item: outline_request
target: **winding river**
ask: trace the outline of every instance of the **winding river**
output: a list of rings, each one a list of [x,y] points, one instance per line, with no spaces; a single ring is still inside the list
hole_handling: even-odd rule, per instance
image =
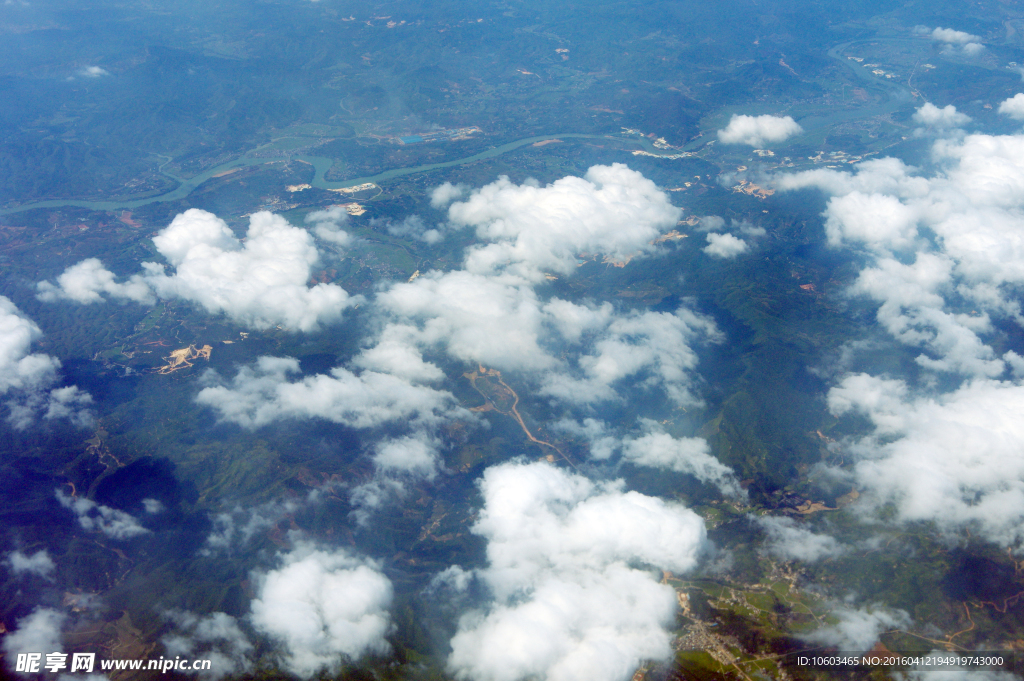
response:
[[[161,173],[178,182],[179,186],[170,192],[146,198],[96,201],[57,199],[26,203],[18,206],[0,209],[0,216],[40,208],[79,207],[97,210],[131,210],[151,203],[177,201],[186,197],[199,186],[213,177],[238,168],[278,161],[299,160],[311,164],[316,172],[310,184],[318,189],[340,189],[366,183],[377,183],[400,177],[464,164],[495,157],[525,146],[548,140],[574,138],[615,140],[635,143],[652,152],[657,151],[647,138],[596,134],[564,133],[529,137],[504,144],[470,156],[444,162],[392,169],[375,175],[338,182],[328,182],[324,178],[334,161],[327,157],[283,155],[277,158],[244,156],[211,168],[189,179],[183,179],[162,170],[172,159],[166,156],[159,156],[166,160],[158,167]],[[884,101],[874,105],[823,114],[818,113],[801,118],[798,123],[808,132],[851,120],[887,114],[906,106],[914,99],[911,91],[904,85],[873,76],[865,69],[847,59],[844,54],[847,49],[855,45],[883,40],[878,38],[844,43],[830,49],[827,54],[846,66],[868,87],[884,91],[887,96]],[[691,141],[682,148],[691,151],[707,142],[703,136]]]

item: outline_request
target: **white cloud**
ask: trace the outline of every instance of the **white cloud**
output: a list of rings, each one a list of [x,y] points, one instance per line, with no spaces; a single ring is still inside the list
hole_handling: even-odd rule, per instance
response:
[[[969,33],[948,28],[936,27],[931,34],[932,39],[941,42],[951,44],[962,45],[979,42],[981,39],[980,37]]]
[[[905,611],[899,610],[891,611],[880,608],[869,610],[861,609],[857,610],[844,607],[836,610],[833,614],[839,621],[834,625],[821,629],[805,637],[809,640],[835,646],[839,651],[858,652],[868,652],[878,640],[879,635],[887,631],[909,627],[911,622],[909,615]]]
[[[357,428],[372,428],[388,423],[408,423],[418,427],[438,424],[453,414],[469,415],[458,408],[454,397],[448,392],[413,384],[395,376],[366,370],[358,375],[341,367],[335,368],[328,374],[319,374],[292,381],[289,376],[299,373],[299,362],[291,358],[261,357],[253,367],[242,367],[229,384],[209,386],[200,391],[196,401],[217,410],[221,419],[249,428],[256,428],[278,420],[290,418],[319,418]]]
[[[699,402],[690,389],[698,359],[690,344],[698,340],[719,341],[720,335],[712,320],[681,307],[676,313],[634,312],[613,318],[606,328],[594,334],[591,353],[576,358],[576,368],[562,373],[548,372],[540,392],[571,403],[586,404],[617,398],[614,385],[627,378],[642,377],[644,387],[662,387],[673,402],[680,405],[694,404]]]
[[[440,230],[436,228],[428,228],[423,219],[415,215],[411,215],[398,222],[387,222],[387,229],[388,233],[395,236],[407,237],[423,241],[428,244],[434,244],[443,240],[444,236]]]
[[[299,506],[293,501],[287,500],[283,502],[272,501],[253,507],[245,507],[237,506],[231,510],[218,513],[210,517],[213,527],[199,555],[210,556],[214,551],[229,550],[235,546],[244,546],[258,532],[272,526],[283,518],[295,512]]]
[[[846,549],[833,537],[816,533],[804,527],[794,519],[776,516],[761,516],[754,519],[764,529],[768,537],[766,549],[769,553],[785,560],[795,560],[805,562],[815,562],[824,558],[836,557],[845,553]]]
[[[830,198],[827,210],[826,232],[830,245],[837,246],[845,242],[858,242],[871,248],[898,249],[911,245],[917,234],[917,212],[895,197],[879,193],[863,194],[857,190],[844,195]]]
[[[948,105],[941,109],[928,101],[913,114],[913,121],[925,126],[942,129],[956,128],[971,122],[971,118],[965,114],[958,112],[954,105]]]
[[[856,174],[821,169],[778,178],[776,184],[781,190],[815,185],[832,194],[825,213],[827,234],[833,246],[852,241],[875,253],[875,260],[861,274],[851,291],[870,296],[880,303],[879,321],[902,342],[928,349],[917,361],[930,369],[976,375],[999,376],[1006,366],[984,342],[994,316],[1024,322],[1014,289],[1024,282],[1024,136],[969,135],[957,140],[937,140],[932,150],[939,169],[930,176],[915,176],[916,170],[892,158],[860,163]],[[953,311],[947,301],[959,298],[967,310]],[[894,251],[916,250],[916,258],[896,257]],[[925,227],[929,238],[918,234]]]
[[[374,462],[378,470],[387,473],[407,472],[431,479],[436,474],[437,462],[437,454],[440,444],[428,436],[421,434],[417,437],[408,436],[380,441],[375,447]]]
[[[659,583],[654,572],[633,567],[637,562],[684,573],[693,567],[706,537],[702,520],[686,508],[632,492],[624,492],[615,484],[598,485],[540,462],[527,465],[511,463],[487,469],[481,482],[485,505],[472,531],[487,539],[488,567],[477,572],[494,596],[488,608],[463,615],[452,644],[449,667],[458,678],[479,681],[515,681],[519,679],[614,681],[628,679],[642,660],[671,657],[670,632],[677,599],[672,587]]]
[[[736,497],[745,496],[734,476],[734,472],[711,455],[707,441],[701,438],[675,438],[664,432],[649,432],[641,437],[624,439],[622,445],[623,459],[636,465],[669,470],[692,475],[702,482],[715,485],[726,495]]]
[[[1024,120],[1024,93],[1019,93],[1007,99],[1000,103],[998,110],[1000,114],[1005,115],[1015,120]]]
[[[56,566],[47,551],[43,549],[29,556],[19,551],[10,552],[7,560],[13,574],[17,576],[26,575],[35,575],[51,580]]]
[[[441,209],[447,206],[452,202],[463,197],[468,193],[469,189],[468,185],[462,184],[454,185],[450,182],[446,182],[430,191],[430,198],[431,206],[436,209]]]
[[[251,671],[253,646],[239,627],[236,619],[222,612],[215,612],[204,617],[185,611],[172,611],[165,615],[175,623],[175,630],[161,638],[168,658],[179,656],[186,658],[211,660],[211,668],[198,674],[199,679],[218,679]]]
[[[9,419],[16,428],[25,428],[32,423],[36,415],[41,413],[45,419],[67,418],[76,425],[85,426],[91,424],[93,418],[87,407],[92,401],[91,396],[74,386],[52,389],[52,385],[58,380],[58,370],[61,364],[57,358],[42,353],[30,353],[32,343],[43,336],[38,326],[18,310],[8,298],[0,295],[0,395],[9,395],[11,399],[8,403],[10,411]]]
[[[97,78],[111,75],[108,71],[98,66],[90,65],[82,68],[78,71],[78,75],[89,78]]]
[[[156,263],[143,263],[143,272],[122,285],[94,258],[71,267],[58,277],[57,286],[45,281],[38,285],[40,298],[49,301],[64,298],[81,302],[96,302],[106,295],[146,302],[155,295],[162,298],[180,298],[197,303],[211,313],[224,313],[233,319],[254,328],[263,329],[277,325],[296,331],[316,330],[320,324],[339,320],[343,310],[359,301],[335,284],[308,285],[313,266],[319,261],[319,253],[309,232],[291,225],[282,217],[266,212],[253,213],[245,241],[237,239],[223,220],[201,209],[190,209],[175,217],[171,224],[154,237],[154,244],[176,271],[167,276],[164,266]],[[328,228],[332,223],[325,214],[316,227],[335,243],[347,243],[347,234]]]
[[[707,254],[715,257],[726,258],[733,258],[749,250],[747,242],[731,234],[707,233],[706,238],[709,243],[703,250]]]
[[[76,498],[65,495],[61,490],[57,488],[56,496],[61,505],[75,513],[82,528],[91,532],[101,532],[112,539],[125,540],[151,532],[139,524],[135,518],[128,513],[102,505],[82,497]]]
[[[542,281],[544,271],[569,275],[577,268],[576,255],[580,253],[602,254],[617,262],[655,249],[650,242],[660,234],[674,227],[682,213],[653,182],[622,164],[591,167],[583,177],[566,177],[542,187],[535,183],[514,184],[506,177],[476,190],[464,201],[453,204],[448,211],[452,225],[474,227],[479,239],[492,243],[469,247],[464,267],[471,273],[489,275],[503,271],[533,281]]]
[[[9,299],[0,295],[0,395],[14,390],[21,391],[38,391],[51,384],[55,381],[60,362],[52,356],[41,354],[29,354],[32,342],[41,337],[42,333],[35,323],[23,315]]]
[[[857,461],[854,467],[855,480],[862,493],[858,506],[869,510],[893,503],[900,521],[933,521],[941,531],[953,533],[966,528],[1002,546],[1018,546],[1024,537],[1024,421],[1018,417],[1024,408],[1024,387],[1015,383],[977,379],[954,391],[937,397],[912,397],[905,382],[859,374],[849,376],[828,393],[829,410],[838,415],[854,412],[869,418],[875,429],[874,434],[848,445]]]
[[[790,137],[803,131],[802,127],[793,120],[791,116],[780,117],[769,115],[753,116],[733,114],[726,128],[718,131],[718,139],[725,144],[743,144],[755,147],[763,147],[772,142],[782,142]]]
[[[57,279],[57,285],[44,281],[37,285],[39,299],[48,302],[54,302],[60,299],[66,299],[85,304],[103,302],[105,293],[111,297],[151,304],[156,301],[152,290],[141,275],[133,275],[127,283],[118,283],[114,274],[105,268],[98,258],[90,258],[66,269]]]
[[[397,322],[416,323],[418,332],[408,325],[400,331],[406,335],[406,343],[443,346],[449,354],[462,360],[475,361],[500,368],[536,370],[553,366],[555,360],[539,344],[544,315],[533,287],[527,282],[512,278],[494,277],[459,270],[445,273],[432,271],[408,283],[400,283],[377,295],[377,302],[381,309]],[[383,340],[397,342],[399,332],[388,329]]]
[[[311,677],[324,668],[335,673],[343,660],[354,660],[366,653],[386,653],[391,649],[385,638],[391,627],[389,609],[392,598],[392,584],[375,563],[351,555],[342,548],[333,552],[315,549],[311,544],[300,542],[293,551],[280,556],[282,567],[255,576],[259,583],[259,596],[252,601],[250,618],[255,628],[279,642],[284,648],[284,664],[288,670],[302,677]]]
[[[354,240],[350,234],[341,228],[349,222],[349,216],[346,210],[340,206],[333,206],[326,209],[310,212],[305,219],[306,224],[312,224],[314,233],[322,240],[343,248],[351,245]]]
[[[15,630],[5,635],[0,643],[7,664],[13,673],[18,653],[46,653],[62,651],[61,629],[67,617],[64,613],[51,608],[38,607],[29,615],[18,620]]]

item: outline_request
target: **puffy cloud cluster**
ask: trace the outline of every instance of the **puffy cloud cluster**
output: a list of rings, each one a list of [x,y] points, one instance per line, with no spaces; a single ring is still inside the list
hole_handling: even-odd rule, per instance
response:
[[[605,423],[592,418],[588,418],[579,423],[569,420],[560,421],[557,425],[558,429],[577,437],[581,437],[589,442],[591,459],[605,460],[620,452],[622,461],[630,464],[692,475],[700,481],[718,487],[723,494],[734,497],[745,496],[732,470],[712,456],[707,441],[701,438],[676,438],[662,431],[656,421],[641,419],[642,434],[636,437],[630,436],[620,438],[610,431]]]
[[[731,234],[707,233],[706,238],[709,245],[702,250],[709,255],[716,257],[727,259],[735,257],[746,252],[749,248],[747,242]]]
[[[314,233],[321,240],[342,248],[351,245],[354,240],[350,234],[341,228],[349,222],[349,216],[346,210],[340,206],[332,206],[326,209],[312,212],[305,217],[305,222],[311,225]]]
[[[834,414],[858,413],[868,418],[875,428],[872,435],[849,445],[858,458],[853,471],[857,482],[866,493],[860,504],[874,509],[891,502],[903,521],[934,521],[941,530],[953,532],[966,528],[1004,546],[1018,545],[1024,537],[1024,422],[1018,417],[1024,407],[1024,386],[1010,382],[975,380],[950,393],[936,397],[913,397],[903,381],[858,374],[847,377],[827,395],[829,407]]]
[[[464,268],[446,272],[430,271],[407,282],[395,283],[377,293],[374,306],[379,332],[346,368],[338,367],[329,374],[297,378],[298,363],[291,359],[262,358],[255,366],[242,369],[230,382],[219,382],[202,390],[197,399],[217,410],[221,418],[255,428],[283,418],[322,418],[358,428],[398,427],[408,432],[391,433],[371,454],[380,477],[353,491],[353,500],[369,508],[396,491],[394,476],[409,475],[431,477],[437,469],[437,442],[432,429],[448,418],[470,418],[449,393],[428,386],[444,373],[424,356],[432,352],[502,370],[525,372],[541,394],[574,406],[619,399],[619,389],[627,383],[664,391],[678,405],[698,402],[691,390],[697,359],[692,344],[720,338],[713,322],[682,307],[674,313],[630,312],[618,315],[610,304],[578,304],[558,299],[542,300],[535,289],[549,271],[572,276],[580,253],[600,254],[622,260],[653,250],[653,238],[675,225],[681,213],[655,185],[640,174],[620,165],[592,167],[583,178],[567,177],[545,186],[530,181],[518,186],[505,178],[467,194],[465,188],[442,186],[435,191],[438,206],[465,197],[447,208],[450,225],[474,228],[480,241],[466,250]],[[407,222],[390,228],[419,230],[423,221]]]
[[[259,596],[252,601],[250,619],[255,628],[278,642],[283,648],[283,663],[288,670],[301,677],[311,677],[321,670],[336,671],[344,660],[355,660],[367,653],[386,653],[391,649],[385,638],[392,626],[388,611],[392,598],[392,584],[375,563],[352,555],[342,549],[332,552],[320,550],[308,543],[299,542],[294,550],[281,556],[281,568],[257,575]]]
[[[91,500],[81,497],[75,498],[66,495],[58,488],[55,495],[62,506],[72,511],[76,516],[82,529],[92,532],[101,532],[112,539],[125,540],[151,532],[140,525],[136,519],[128,513],[99,504]]]
[[[436,425],[453,413],[461,413],[453,396],[448,392],[410,383],[394,375],[369,371],[357,374],[340,367],[333,369],[329,375],[319,374],[290,382],[290,376],[300,373],[298,360],[290,358],[261,357],[253,367],[243,367],[227,385],[211,385],[200,391],[196,400],[215,409],[222,419],[250,428],[256,428],[278,420],[292,418],[319,418],[357,428],[373,428],[389,423],[404,423],[422,426]],[[211,373],[206,380],[216,380]]]
[[[416,215],[411,215],[398,222],[387,221],[387,229],[388,233],[394,236],[406,237],[422,241],[428,244],[434,244],[440,242],[444,237],[443,233],[437,228],[428,228],[426,224],[422,218]]]
[[[465,269],[471,273],[488,275],[505,272],[533,281],[541,281],[544,271],[568,275],[576,269],[578,253],[602,254],[614,260],[623,260],[654,249],[650,242],[661,233],[674,227],[682,213],[653,182],[622,164],[591,167],[583,177],[565,177],[543,187],[532,181],[516,186],[506,176],[473,192],[466,200],[452,204],[448,210],[449,220],[454,226],[475,228],[478,238],[487,243],[467,249]]]
[[[237,506],[229,511],[220,512],[211,516],[213,529],[207,537],[204,547],[200,551],[200,555],[208,556],[217,551],[230,551],[233,547],[246,545],[257,532],[271,527],[287,515],[295,512],[299,505],[290,500],[282,502],[271,501],[255,507],[244,508]]]
[[[31,424],[37,414],[41,414],[46,419],[66,418],[81,427],[92,423],[92,416],[87,408],[92,402],[91,396],[75,386],[54,389],[50,387],[58,381],[58,371],[61,365],[58,359],[49,355],[31,352],[31,344],[43,334],[38,326],[21,312],[8,298],[0,295],[0,395],[8,395],[12,399],[7,403],[10,410],[9,420],[15,427],[24,428]]]
[[[18,620],[16,630],[5,635],[0,643],[6,662],[13,673],[18,653],[38,652],[43,654],[62,651],[61,630],[67,618],[66,614],[52,608],[38,607],[29,615]]]
[[[690,391],[691,373],[696,367],[698,359],[691,345],[700,340],[718,341],[720,336],[713,321],[680,307],[675,313],[637,312],[610,318],[606,326],[595,333],[590,352],[579,356],[575,362],[576,366],[562,373],[550,372],[540,392],[577,404],[587,404],[616,398],[615,385],[624,379],[642,377],[644,386],[661,386],[672,401],[681,406],[700,402]],[[595,325],[599,317],[587,319],[584,312],[583,322]],[[569,303],[562,305],[567,311]],[[578,305],[574,311],[581,312]]]
[[[39,297],[47,301],[66,299],[84,303],[97,302],[106,296],[150,304],[156,297],[168,299],[179,298],[197,303],[212,313],[223,313],[243,324],[260,329],[278,325],[297,332],[315,330],[320,324],[339,320],[344,309],[358,301],[336,284],[307,285],[320,256],[310,232],[290,225],[283,217],[266,212],[253,213],[245,240],[239,240],[223,220],[201,209],[190,209],[175,217],[169,226],[152,239],[158,250],[174,269],[174,274],[166,275],[164,265],[143,262],[143,272],[122,283],[96,259],[88,259],[69,268],[58,277],[56,285],[44,281],[38,285]],[[348,235],[337,228],[338,218],[328,211],[313,214],[316,233],[336,244],[348,243]]]
[[[950,105],[940,108],[929,102],[918,109],[913,116],[913,120],[919,124],[927,127],[944,131],[961,127],[973,120],[968,116],[957,111],[955,106]]]
[[[794,519],[776,516],[760,516],[755,520],[767,534],[768,541],[765,547],[768,553],[784,560],[793,560],[805,562],[815,562],[822,559],[842,555],[846,550],[837,540],[830,536],[816,533],[804,527]]]
[[[932,39],[941,42],[962,45],[974,42],[978,42],[982,39],[979,36],[973,35],[966,32],[948,28],[936,27],[931,34]]]
[[[1019,93],[1001,102],[998,108],[998,112],[1015,120],[1024,120],[1024,93]]]
[[[803,131],[802,127],[789,116],[781,117],[769,115],[752,116],[734,114],[725,128],[717,132],[718,140],[725,144],[743,144],[755,147],[762,147],[770,143],[783,141]]]
[[[468,193],[469,189],[468,185],[462,184],[454,185],[450,182],[446,182],[431,190],[430,197],[432,207],[436,209],[444,208],[454,201],[462,198]]]
[[[537,370],[552,366],[555,360],[538,344],[546,316],[532,285],[525,281],[500,277],[490,277],[462,270],[450,272],[430,272],[408,283],[400,283],[378,294],[377,302],[383,312],[394,321],[384,332],[380,342],[387,350],[375,348],[367,359],[357,360],[385,370],[411,373],[409,368],[415,366],[414,374],[427,378],[437,367],[422,364],[420,346],[442,346],[454,357],[507,369]]]
[[[865,652],[872,648],[882,633],[908,627],[911,622],[909,615],[903,610],[892,611],[881,608],[875,608],[871,610],[840,607],[831,614],[839,621],[835,624],[818,630],[806,637],[808,640],[834,646],[840,651]]]
[[[879,321],[900,341],[927,350],[918,360],[923,366],[938,370],[994,377],[1004,372],[1006,365],[981,338],[991,330],[990,315],[1024,321],[1013,290],[1024,282],[1024,136],[995,136],[975,134],[956,141],[938,140],[932,149],[939,168],[930,178],[892,158],[862,162],[855,173],[820,169],[777,178],[779,189],[816,186],[832,194],[825,213],[828,238],[831,245],[854,244],[874,252],[874,262],[860,274],[853,290],[879,301]],[[961,308],[951,309],[951,300]]]
[[[923,350],[916,363],[927,369],[963,377],[960,387],[944,394],[917,392],[906,381],[860,374],[848,375],[828,393],[829,408],[835,415],[860,414],[874,426],[873,434],[846,444],[854,458],[852,477],[862,496],[858,506],[868,512],[891,504],[899,521],[933,522],[944,533],[967,529],[1003,546],[1020,546],[1024,504],[1024,434],[1017,415],[1024,404],[1024,358],[1011,349],[1000,356],[987,340],[994,335],[995,319],[1024,324],[1018,293],[1024,281],[1024,135],[998,136],[975,134],[936,142],[932,148],[937,169],[927,175],[892,158],[860,163],[856,173],[819,170],[777,178],[780,189],[815,185],[832,194],[826,209],[826,230],[832,246],[853,245],[866,248],[872,257],[853,283],[850,292],[878,302],[878,323],[900,342]]]
[[[216,612],[204,617],[185,611],[175,611],[166,614],[175,623],[175,630],[161,639],[168,658],[179,656],[186,658],[211,660],[211,669],[199,672],[198,679],[218,679],[251,671],[253,646],[242,631],[234,618],[222,612]]]
[[[712,456],[707,441],[701,438],[675,438],[664,432],[650,432],[638,438],[627,438],[622,442],[623,459],[636,465],[668,470],[692,475],[702,482],[717,486],[727,495],[739,497],[744,496],[731,470]]]
[[[56,285],[45,281],[37,285],[39,299],[48,302],[66,299],[85,304],[104,302],[105,296],[148,304],[152,304],[155,300],[152,290],[142,275],[133,275],[127,282],[121,283],[117,282],[114,273],[106,269],[98,258],[89,258],[66,269],[57,279]]]
[[[962,31],[949,28],[936,27],[930,34],[933,41],[945,44],[947,50],[952,50],[957,47],[964,55],[971,56],[977,55],[985,48],[981,43],[981,37]]]
[[[493,596],[487,607],[464,614],[452,642],[449,666],[458,678],[480,681],[515,681],[523,679],[610,681],[627,680],[643,659],[665,659],[672,654],[669,632],[676,606],[676,594],[670,586],[659,583],[655,572],[636,567],[639,563],[684,573],[693,567],[706,538],[703,522],[697,515],[680,506],[633,492],[624,492],[614,483],[601,485],[542,463],[524,464],[509,463],[487,469],[480,484],[485,504],[472,531],[487,539],[488,566],[476,574]],[[465,574],[454,574],[451,583],[466,582]]]
[[[17,576],[26,575],[35,575],[50,580],[57,566],[44,548],[30,556],[18,551],[10,552],[7,561],[13,574]]]

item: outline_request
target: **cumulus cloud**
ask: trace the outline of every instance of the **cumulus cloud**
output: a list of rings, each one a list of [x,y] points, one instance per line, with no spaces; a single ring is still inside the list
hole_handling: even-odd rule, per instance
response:
[[[972,119],[965,114],[957,112],[955,105],[950,105],[940,108],[929,102],[927,102],[918,109],[912,117],[915,122],[931,128],[946,129],[957,128],[969,123]]]
[[[932,39],[936,41],[951,44],[962,45],[979,42],[981,39],[980,37],[969,33],[948,28],[936,27],[931,34]]]
[[[92,423],[93,418],[87,407],[93,402],[90,395],[74,386],[52,389],[52,385],[58,381],[58,370],[61,364],[57,358],[42,353],[31,353],[31,344],[42,336],[41,329],[27,317],[6,297],[0,295],[0,395],[8,395],[9,419],[16,428],[24,428],[31,424],[38,413],[47,419],[67,418],[76,425],[86,426]]]
[[[349,222],[349,216],[346,210],[340,206],[332,206],[326,209],[311,212],[305,217],[305,222],[311,225],[316,236],[322,240],[343,248],[351,245],[354,240],[350,234],[341,228]]]
[[[367,653],[386,653],[391,649],[385,638],[392,626],[388,610],[392,600],[392,584],[373,561],[354,556],[342,549],[331,552],[319,549],[308,543],[299,542],[294,550],[280,556],[281,567],[255,576],[259,584],[257,598],[252,601],[250,619],[256,629],[279,643],[283,649],[283,661],[286,669],[306,679],[325,669],[335,673],[343,660],[355,660]]]
[[[387,229],[388,233],[394,236],[398,236],[416,239],[424,242],[428,244],[434,244],[443,240],[444,236],[440,230],[436,228],[428,228],[426,224],[421,217],[414,215],[410,215],[399,222],[387,221]]]
[[[781,189],[816,186],[832,194],[825,213],[830,244],[856,243],[874,252],[876,258],[859,276],[852,292],[870,296],[880,303],[879,321],[902,342],[926,348],[930,354],[922,354],[917,361],[930,369],[997,377],[1006,367],[983,340],[990,331],[992,316],[1024,322],[1017,297],[1011,292],[1024,281],[1024,136],[995,136],[975,134],[955,140],[937,140],[932,151],[939,168],[928,177],[892,158],[860,163],[855,174],[821,169],[778,178],[776,184]],[[974,312],[952,310],[949,301],[956,300]],[[935,237],[927,240],[918,234],[923,226]],[[914,257],[897,256],[896,251],[917,251]]]
[[[641,435],[619,437],[605,423],[592,418],[586,418],[581,423],[566,418],[554,424],[557,430],[586,440],[590,447],[590,458],[601,461],[610,459],[616,452],[621,452],[621,461],[635,465],[672,471],[691,475],[702,482],[716,486],[726,495],[736,497],[745,496],[731,469],[712,456],[707,441],[701,438],[674,437],[662,431],[658,422],[648,419],[640,419]]]
[[[516,186],[506,177],[476,190],[464,201],[451,204],[448,213],[450,221],[454,226],[475,228],[478,239],[490,242],[467,249],[465,269],[476,274],[493,274],[503,271],[534,281],[541,281],[545,271],[569,275],[577,268],[576,255],[580,253],[602,254],[618,262],[655,249],[650,242],[660,234],[674,227],[682,213],[653,182],[622,164],[591,167],[583,177],[565,177],[543,187],[532,181]]]
[[[436,209],[441,209],[447,206],[452,202],[462,198],[468,193],[469,189],[468,185],[462,184],[454,185],[450,182],[446,182],[430,191],[430,198],[431,206]]]
[[[373,460],[378,470],[388,473],[405,472],[431,479],[436,474],[437,460],[437,454],[440,444],[428,436],[421,435],[417,436],[407,436],[399,438],[384,440],[376,444]]]
[[[342,367],[335,368],[328,374],[322,374],[291,380],[292,376],[300,373],[298,360],[290,358],[261,357],[253,367],[242,367],[229,383],[206,387],[197,395],[197,401],[216,410],[221,419],[249,428],[257,428],[278,420],[290,418],[319,418],[357,428],[371,428],[394,422],[408,423],[418,427],[438,424],[453,414],[469,415],[458,408],[454,397],[448,392],[413,384],[393,375],[369,371],[356,374]],[[212,375],[207,377],[208,381],[217,380]]]
[[[578,253],[600,254],[625,260],[653,249],[653,238],[675,225],[680,213],[651,181],[621,165],[592,167],[583,178],[567,177],[543,187],[532,181],[517,186],[505,178],[475,191],[448,209],[451,224],[475,228],[479,241],[465,251],[465,269],[427,272],[410,281],[391,284],[376,293],[374,310],[378,333],[346,366],[325,374],[299,378],[296,360],[264,357],[227,382],[212,374],[197,400],[215,409],[221,418],[253,429],[283,418],[323,418],[357,428],[390,428],[386,439],[370,454],[377,470],[374,478],[352,489],[350,497],[359,509],[371,509],[402,494],[404,477],[432,477],[439,468],[436,427],[450,418],[471,419],[450,394],[425,385],[445,377],[440,368],[424,356],[442,354],[458,360],[500,370],[522,372],[547,396],[576,406],[620,398],[617,390],[628,383],[663,391],[679,405],[699,403],[692,391],[697,358],[691,344],[721,338],[713,322],[682,307],[674,313],[632,311],[618,314],[611,304],[575,303],[555,298],[543,301],[536,288],[552,270],[571,276],[576,270]]]
[[[1010,382],[977,379],[950,393],[934,397],[914,397],[904,381],[859,374],[848,376],[828,393],[829,409],[835,414],[858,413],[868,418],[874,427],[872,435],[849,444],[856,459],[854,474],[863,494],[859,506],[871,509],[893,504],[901,521],[934,521],[941,531],[954,532],[967,528],[1002,546],[1017,546],[1024,537],[1024,425],[1018,415],[1024,407],[1024,387]]]
[[[905,611],[899,610],[892,611],[881,608],[875,608],[871,610],[844,608],[836,609],[832,614],[839,621],[835,624],[819,630],[805,637],[808,640],[834,646],[840,651],[865,652],[871,649],[877,641],[881,633],[910,626],[911,621],[909,616]]]
[[[789,116],[781,117],[769,115],[754,116],[733,114],[726,128],[718,131],[718,139],[725,144],[743,144],[755,147],[762,147],[774,142],[781,142],[803,131],[802,127]]]
[[[61,629],[67,617],[64,613],[51,608],[38,607],[29,615],[18,620],[15,630],[5,635],[0,643],[9,668],[13,671],[18,654],[32,652],[45,653],[62,651]]]
[[[19,551],[11,552],[8,556],[7,561],[14,576],[34,575],[48,579],[52,579],[56,566],[47,551],[43,549],[30,556]]]
[[[61,490],[57,488],[56,496],[61,505],[70,510],[75,514],[82,528],[91,532],[101,532],[112,539],[125,540],[151,532],[140,525],[136,519],[128,513],[102,505],[82,497],[76,498],[65,495]]]
[[[846,549],[834,537],[816,533],[804,527],[794,519],[776,516],[761,516],[754,519],[766,532],[768,541],[765,547],[768,553],[784,560],[793,560],[805,562],[815,562],[824,558],[836,557],[845,553]]]
[[[98,66],[92,65],[82,67],[77,73],[80,76],[90,78],[98,78],[104,76],[109,76],[110,72]]]
[[[642,376],[645,387],[661,387],[672,401],[680,405],[694,404],[700,402],[691,390],[692,372],[699,361],[691,345],[700,340],[719,341],[720,335],[712,320],[680,307],[675,313],[647,312],[634,312],[611,319],[606,328],[595,334],[591,352],[579,356],[573,369],[561,373],[551,372],[545,379],[540,392],[571,403],[586,404],[617,398],[614,386],[623,379]]]
[[[472,531],[486,538],[488,566],[476,574],[493,596],[487,607],[467,613],[460,620],[448,664],[458,678],[479,681],[514,681],[521,679],[612,681],[627,679],[643,659],[666,659],[671,655],[670,634],[677,595],[670,586],[659,583],[654,572],[636,567],[640,563],[684,573],[693,567],[705,539],[702,519],[685,508],[634,492],[623,492],[616,483],[601,485],[542,463],[524,464],[509,463],[487,469],[480,484],[485,504]]]
[[[949,53],[955,53],[958,49],[961,54],[967,56],[975,56],[984,50],[984,45],[980,43],[981,37],[964,32],[948,28],[937,27],[931,32],[930,36],[934,41],[945,45],[944,52]]]
[[[726,259],[735,257],[749,250],[747,242],[731,234],[708,233],[706,236],[709,245],[702,250],[707,254],[712,256]]]
[[[213,528],[199,554],[209,556],[216,551],[229,550],[236,546],[244,546],[260,531],[269,528],[298,509],[298,505],[290,500],[281,502],[272,501],[253,507],[243,508],[237,505],[233,509],[210,515]]]
[[[198,674],[199,679],[218,679],[251,671],[253,646],[241,629],[234,618],[222,612],[215,612],[204,617],[185,611],[172,611],[164,615],[175,624],[175,630],[161,639],[168,658],[178,657],[210,660],[211,668]]]
[[[460,359],[508,369],[543,369],[553,365],[554,360],[539,344],[545,317],[542,306],[532,286],[522,280],[490,277],[461,270],[444,273],[435,270],[417,278],[413,282],[396,284],[376,297],[381,309],[397,322],[407,324],[399,331],[386,330],[385,341],[397,342],[403,333],[405,343],[429,346],[440,345],[451,355]],[[418,354],[418,350],[409,349],[408,353]]]
[[[105,301],[104,293],[112,298],[151,304],[156,301],[152,290],[141,275],[134,275],[125,283],[118,283],[114,274],[105,268],[98,258],[90,258],[66,269],[57,279],[57,285],[44,281],[37,285],[39,299],[48,302],[66,299],[85,304],[96,303]]]
[[[692,475],[702,482],[715,485],[726,495],[736,497],[744,496],[732,470],[712,456],[707,441],[701,438],[675,438],[666,433],[654,431],[637,438],[625,438],[622,444],[623,460],[637,465],[673,471]]]
[[[1019,93],[1001,102],[998,108],[998,112],[1015,120],[1024,120],[1024,93]]]
[[[94,258],[71,267],[58,277],[57,284],[42,281],[38,286],[39,298],[50,301],[63,298],[80,302],[95,302],[107,296],[151,303],[154,296],[167,299],[179,298],[197,303],[211,313],[223,313],[242,324],[259,329],[279,325],[290,330],[309,331],[340,318],[343,310],[359,301],[335,284],[308,285],[313,266],[319,261],[319,253],[309,232],[291,225],[283,218],[268,212],[257,212],[250,217],[250,225],[244,242],[238,239],[223,220],[201,209],[190,209],[175,217],[169,226],[152,239],[158,250],[174,269],[174,274],[167,275],[163,264],[143,262],[143,272],[122,284]],[[347,234],[330,226],[332,222],[328,211],[320,211],[324,219],[317,223],[316,232],[325,234],[334,243],[347,243]]]

